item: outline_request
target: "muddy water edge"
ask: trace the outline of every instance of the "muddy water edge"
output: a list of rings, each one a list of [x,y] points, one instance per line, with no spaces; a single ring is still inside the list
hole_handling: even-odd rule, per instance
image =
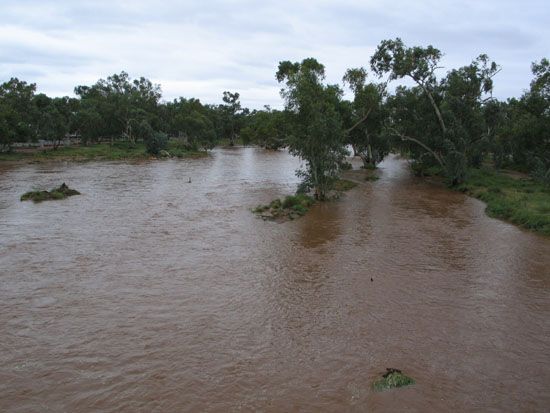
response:
[[[381,165],[378,182],[363,182],[338,201],[316,206],[298,221],[280,223],[260,221],[249,209],[295,191],[299,161],[284,152],[267,152],[253,148],[217,149],[208,158],[180,161],[57,163],[0,166],[0,412],[273,411],[512,411],[546,411],[550,402],[550,241],[484,215],[484,203],[412,177],[405,162],[392,156]],[[51,189],[63,181],[83,193],[59,202],[20,203],[19,195],[33,188]],[[388,367],[399,368],[417,380],[415,386],[386,392],[372,392],[370,382]],[[352,178],[361,180],[361,172],[351,171]]]

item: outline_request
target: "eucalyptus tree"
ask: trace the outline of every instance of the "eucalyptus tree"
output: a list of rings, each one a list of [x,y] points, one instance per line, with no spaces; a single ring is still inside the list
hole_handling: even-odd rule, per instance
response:
[[[407,48],[399,38],[393,40],[385,40],[381,42],[371,60],[371,69],[380,76],[387,74],[390,80],[409,78],[417,85],[411,89],[399,88],[393,101],[393,112],[390,116],[389,130],[403,141],[414,145],[406,145],[411,156],[418,161],[426,163],[435,162],[444,170],[449,183],[456,185],[464,180],[468,166],[478,166],[488,145],[482,109],[483,104],[490,99],[493,85],[492,78],[499,70],[498,66],[485,55],[481,55],[469,65],[448,72],[445,78],[438,81],[436,73],[442,55],[440,51],[432,46]],[[410,104],[403,109],[398,106],[406,103]]]
[[[53,150],[57,149],[68,133],[74,131],[75,127],[76,114],[78,110],[78,100],[73,98],[63,97],[50,98],[44,94],[39,94],[34,97],[33,101],[36,108],[35,123],[35,132],[37,138],[53,142]]]
[[[501,140],[506,144],[506,162],[514,168],[532,172],[535,177],[550,184],[550,62],[545,58],[538,62],[534,62],[531,67],[534,77],[530,85],[530,89],[523,94],[519,99],[509,99],[506,106],[504,122],[501,123],[499,131]]]
[[[114,74],[105,80],[101,79],[91,86],[77,86],[74,93],[80,97],[83,109],[89,113],[83,120],[88,120],[92,118],[97,118],[96,114],[103,119],[102,129],[95,132],[101,135],[95,138],[106,137],[113,139],[122,138],[134,144],[137,137],[134,132],[144,120],[149,122],[155,130],[159,122],[157,110],[161,94],[160,86],[143,77],[131,80],[128,74],[124,71],[119,74]]]
[[[223,91],[223,100],[224,104],[220,106],[221,110],[224,115],[224,135],[228,138],[230,146],[234,146],[235,142],[240,130],[242,113],[242,108],[239,100],[240,94],[236,92],[234,93],[227,91]]]
[[[337,85],[327,85],[323,83],[325,76],[325,69],[323,65],[313,58],[308,58],[300,62],[281,61],[275,78],[286,86],[281,91],[281,95],[284,99],[291,130],[288,141],[290,151],[306,161],[306,169],[297,173],[304,178],[304,186],[312,188],[317,199],[325,199],[327,193],[336,177],[337,173],[346,153],[343,143],[344,130],[341,117],[338,110],[342,96],[342,91]]]
[[[36,108],[33,102],[36,90],[36,85],[32,83],[30,84],[17,78],[12,78],[8,81],[0,84],[0,151],[10,151],[14,142],[28,141],[35,138],[35,120]]]
[[[218,139],[215,126],[211,118],[212,112],[210,108],[202,104],[199,99],[192,98],[190,99],[180,98],[162,105],[161,113],[163,129],[170,136],[179,139],[183,145],[190,149],[210,149],[214,147]]]
[[[390,152],[390,141],[384,133],[384,122],[387,115],[383,100],[387,94],[385,84],[367,83],[367,71],[363,68],[347,69],[342,81],[354,92],[354,100],[349,104],[350,112],[347,118],[348,127],[346,131],[346,143],[352,145],[355,155],[359,155],[363,161],[365,167],[374,167]]]
[[[254,143],[267,149],[274,150],[287,146],[287,137],[289,133],[289,129],[285,112],[277,110],[273,110],[267,105],[264,110],[252,111],[248,117],[246,122],[246,126],[241,129],[241,137],[244,144]]]

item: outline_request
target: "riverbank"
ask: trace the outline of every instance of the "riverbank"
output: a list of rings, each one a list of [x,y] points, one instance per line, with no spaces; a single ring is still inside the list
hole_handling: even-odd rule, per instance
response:
[[[80,161],[95,160],[126,160],[155,159],[156,157],[146,152],[145,146],[142,142],[131,145],[125,142],[118,142],[112,145],[106,143],[96,144],[88,146],[82,146],[60,147],[55,150],[53,149],[22,151],[0,154],[0,162],[36,162],[58,160]],[[171,142],[168,146],[165,157],[190,158],[202,157],[207,155],[207,151],[192,151],[184,149],[176,143]]]
[[[470,170],[466,182],[455,188],[458,190],[483,201],[487,204],[486,212],[489,216],[501,219],[550,237],[550,188],[546,187],[530,178],[497,172],[496,170],[488,168]]]

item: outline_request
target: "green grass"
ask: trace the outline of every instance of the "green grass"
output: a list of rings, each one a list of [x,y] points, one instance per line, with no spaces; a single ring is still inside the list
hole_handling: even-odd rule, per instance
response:
[[[275,199],[268,205],[259,205],[251,211],[261,215],[263,214],[272,218],[286,217],[293,220],[297,216],[302,216],[306,214],[315,201],[312,197],[302,194],[286,196],[284,199]]]
[[[517,179],[497,172],[488,168],[470,170],[466,182],[458,187],[457,189],[481,200],[487,204],[486,211],[489,216],[500,218],[530,230],[550,236],[550,189],[531,179]]]
[[[30,191],[22,195],[20,199],[22,201],[31,200],[36,203],[48,200],[58,200],[66,198],[70,196],[77,195],[81,193],[70,188],[63,183],[60,187],[52,189],[51,191]]]
[[[376,181],[380,179],[379,176],[375,175],[367,175],[365,178],[366,181],[372,181],[370,182]]]
[[[55,160],[114,160],[147,159],[154,157],[147,153],[143,143],[139,143],[132,145],[125,142],[117,142],[112,145],[104,143],[87,146],[59,147],[57,150],[49,149],[33,152],[17,152],[0,154],[0,161],[18,161],[25,160],[32,161]],[[205,156],[207,152],[199,151],[191,151],[179,146],[177,142],[170,142],[167,149],[171,156],[175,156],[179,158],[190,157],[198,157]]]
[[[387,372],[380,378],[374,381],[372,385],[373,389],[377,391],[381,391],[411,385],[415,383],[414,379],[411,378],[402,373],[400,370],[394,369],[387,369]]]

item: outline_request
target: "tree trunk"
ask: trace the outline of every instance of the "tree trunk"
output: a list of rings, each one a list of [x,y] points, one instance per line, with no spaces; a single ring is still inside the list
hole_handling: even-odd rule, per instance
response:
[[[441,113],[430,91],[422,84],[420,84],[421,87],[427,95],[433,107],[437,117],[442,130],[444,134],[445,134],[447,130]]]

